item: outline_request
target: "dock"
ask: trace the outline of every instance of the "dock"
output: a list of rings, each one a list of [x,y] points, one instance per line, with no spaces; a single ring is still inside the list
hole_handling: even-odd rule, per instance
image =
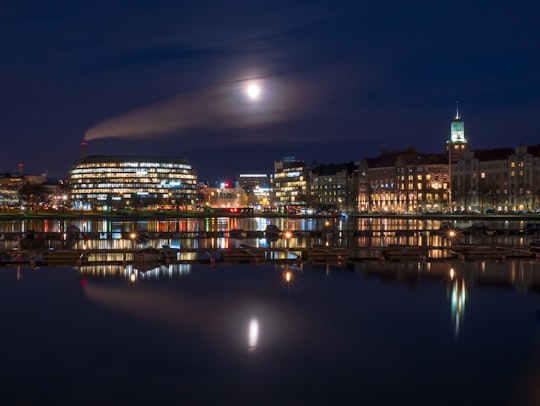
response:
[[[469,260],[512,259],[540,259],[537,252],[522,246],[510,247],[483,245],[458,245],[450,247],[430,246],[390,245],[389,246],[352,248],[329,246],[315,246],[295,249],[281,248],[242,246],[238,248],[167,248],[163,253],[162,261],[168,263],[239,263],[296,262],[330,263],[343,264],[347,262],[378,260],[431,262],[452,259]],[[67,266],[133,263],[135,249],[123,249],[69,249],[45,250],[35,249],[13,250],[0,252],[0,264],[5,266],[22,265]]]

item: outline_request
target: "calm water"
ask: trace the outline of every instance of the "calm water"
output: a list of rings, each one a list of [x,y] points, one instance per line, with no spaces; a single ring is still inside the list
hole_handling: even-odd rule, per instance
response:
[[[185,265],[180,268],[163,267],[140,275],[131,283],[129,270],[120,269],[115,278],[93,278],[76,268],[0,268],[1,326],[3,404],[350,404],[381,405],[537,405],[540,398],[540,262],[482,262],[418,264],[368,262],[346,266],[314,265],[285,269],[278,265]]]

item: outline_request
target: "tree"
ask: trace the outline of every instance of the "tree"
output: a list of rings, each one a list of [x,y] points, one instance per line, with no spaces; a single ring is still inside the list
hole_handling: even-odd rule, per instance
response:
[[[43,185],[39,184],[28,184],[28,183],[21,186],[19,190],[19,200],[28,207],[31,206],[36,206],[40,203],[46,203],[47,197],[47,193],[46,189]]]

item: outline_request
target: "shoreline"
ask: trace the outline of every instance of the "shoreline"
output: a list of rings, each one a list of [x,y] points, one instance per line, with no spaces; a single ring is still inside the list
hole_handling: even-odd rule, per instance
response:
[[[168,213],[149,212],[115,213],[79,213],[81,212],[55,213],[48,212],[46,213],[0,213],[0,221],[12,220],[39,219],[44,219],[67,220],[71,219],[120,220],[162,220],[184,218],[263,218],[318,219],[340,219],[345,220],[369,218],[377,218],[423,220],[444,220],[448,221],[452,220],[503,221],[540,221],[540,214],[536,214],[532,213],[528,214],[391,214],[367,213],[348,215],[345,219],[337,215],[289,215],[282,213],[212,213],[190,212]]]

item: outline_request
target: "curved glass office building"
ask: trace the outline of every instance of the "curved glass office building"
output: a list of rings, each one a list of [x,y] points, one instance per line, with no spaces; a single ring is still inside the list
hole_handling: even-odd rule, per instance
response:
[[[197,183],[197,175],[187,160],[181,158],[167,157],[133,156],[90,156],[82,159],[73,166],[70,172],[70,196],[75,208],[80,209],[86,208],[106,210],[113,208],[144,207],[158,206],[167,207],[194,207],[196,203]]]

